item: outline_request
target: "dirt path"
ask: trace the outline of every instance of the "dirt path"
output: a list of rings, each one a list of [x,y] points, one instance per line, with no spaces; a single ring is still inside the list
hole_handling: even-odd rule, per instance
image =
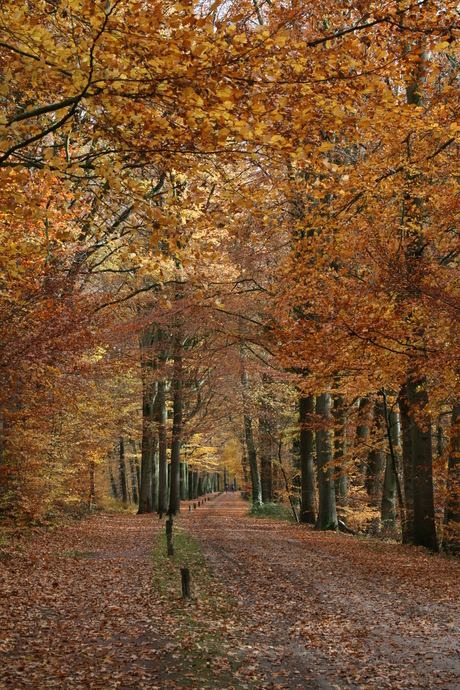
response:
[[[213,567],[209,589],[198,591],[195,577],[195,599],[183,603],[177,590],[160,593],[154,584],[163,570],[152,559],[152,545],[157,531],[165,525],[155,516],[101,515],[39,535],[0,560],[0,689],[5,690],[124,690],[128,688],[210,690],[289,688],[309,690],[326,689],[460,689],[460,563],[412,549],[333,534],[321,534],[287,523],[246,517],[247,505],[237,495],[225,494],[189,513],[187,504],[175,528],[190,531],[201,543]],[[176,577],[177,564],[169,563]]]
[[[153,536],[160,522],[152,516],[110,516],[98,515],[79,524],[72,524],[50,533],[39,534],[21,550],[0,562],[0,688],[8,690],[27,689],[41,690],[53,688],[77,690],[119,688],[175,688],[175,661],[172,657],[173,646],[167,635],[168,622],[162,614],[162,606],[157,593],[152,590],[152,574],[151,551]]]
[[[295,688],[356,688],[368,690],[391,688],[460,690],[460,563],[416,549],[336,534],[317,533],[306,528],[280,522],[245,517],[247,506],[237,495],[225,494],[186,518],[185,525],[201,542],[216,572],[231,593],[241,604],[254,641],[252,655],[265,671],[268,680],[266,687]]]

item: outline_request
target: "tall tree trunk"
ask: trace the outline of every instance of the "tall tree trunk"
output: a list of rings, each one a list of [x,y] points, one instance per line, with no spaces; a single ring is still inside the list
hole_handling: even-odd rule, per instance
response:
[[[187,462],[180,462],[180,496],[181,500],[187,500]]]
[[[137,481],[137,477],[135,463],[135,457],[132,453],[129,456],[129,461],[131,477],[132,496],[132,500],[134,504],[138,504],[139,498],[139,492],[138,494],[139,489]]]
[[[158,418],[158,443],[159,465],[159,475],[158,479],[159,483],[158,512],[160,516],[166,513],[168,509],[168,473],[167,450],[167,439],[166,422],[167,418],[166,411],[166,381],[160,380],[158,384],[158,406],[157,410]]]
[[[330,429],[331,413],[331,397],[329,393],[324,393],[316,398],[316,413],[319,418],[316,434],[317,460],[318,488],[319,504],[317,521],[315,527],[321,530],[337,530],[338,526],[335,495],[335,488],[333,476],[332,457],[332,433]]]
[[[448,544],[455,539],[457,549],[459,546],[460,531],[458,527],[460,524],[460,405],[457,401],[453,406],[448,467],[447,498],[445,513],[445,523],[455,523],[457,535],[448,534],[450,529],[446,530],[447,536],[444,543]]]
[[[128,492],[126,472],[125,455],[124,442],[124,438],[120,436],[119,447],[119,474],[121,490],[121,494],[123,503],[128,503]]]
[[[372,447],[369,451],[366,472],[366,488],[370,501],[370,505],[376,508],[380,508],[380,503],[381,473],[384,461],[385,454],[383,449],[384,435],[384,418],[383,403],[377,399],[374,406],[374,419],[373,430]],[[373,521],[373,531],[378,532],[380,519],[377,516]]]
[[[389,447],[389,453],[387,454],[382,495],[381,520],[383,529],[394,530],[397,513],[396,506],[396,493],[398,493],[398,498],[400,506],[401,528],[404,533],[405,515],[398,470],[400,465],[401,451],[400,421],[398,412],[393,409],[389,411],[387,408],[387,397],[383,389],[385,422],[386,422]]]
[[[311,427],[312,419],[315,409],[315,403],[314,396],[310,395],[308,396],[301,396],[299,400],[300,442],[301,486],[301,502],[300,521],[309,524],[315,524],[315,483],[313,449],[313,430]]]
[[[361,472],[361,477],[364,478],[367,466],[367,464],[363,458],[367,458],[368,452],[366,445],[368,440],[369,434],[370,419],[372,410],[370,396],[365,396],[359,400],[358,411],[358,420],[356,430],[356,441],[355,446],[357,453],[357,458]]]
[[[268,417],[269,411],[265,408],[259,418],[259,443],[261,467],[261,483],[262,499],[263,503],[272,501],[272,435],[271,421]]]
[[[152,498],[153,466],[154,424],[154,410],[158,387],[158,384],[144,384],[142,416],[142,424],[141,471],[141,478],[139,494],[139,514],[146,513],[152,513],[154,509]]]
[[[381,529],[384,531],[392,531],[395,529],[396,511],[396,503],[395,499],[396,493],[396,478],[394,472],[392,455],[388,452],[386,456],[384,479],[382,491],[381,514]]]
[[[154,338],[154,326],[148,326],[142,333],[139,341],[143,392],[142,407],[142,435],[141,458],[141,475],[139,491],[139,503],[138,514],[152,513],[154,509],[152,500],[153,456],[154,414],[154,408],[157,392],[157,383],[153,381],[154,363],[152,355],[152,346]]]
[[[347,410],[345,407],[343,396],[337,395],[334,399],[334,403],[333,414],[335,423],[334,428],[334,464],[335,480],[334,478],[337,509],[343,522],[347,523],[347,513],[346,509],[348,505],[347,477],[346,464],[345,460],[347,449],[346,429],[347,417]]]
[[[182,430],[182,355],[177,352],[174,358],[173,402],[173,426],[172,433],[171,456],[170,496],[168,514],[173,515],[180,513],[180,482],[181,476],[180,472],[181,468],[180,457],[181,438]]]
[[[407,396],[407,389],[405,385],[401,389],[399,396],[399,405],[401,424],[402,456],[403,477],[405,508],[405,522],[403,532],[403,543],[413,543],[414,535],[414,527],[413,518],[414,514],[413,497],[413,474],[412,451],[412,440],[410,414],[410,408]]]
[[[90,467],[89,465],[90,475],[90,484],[89,501],[90,507],[95,500],[95,463],[94,461],[90,461]]]
[[[243,405],[244,425],[245,437],[250,469],[252,486],[252,498],[254,507],[262,505],[262,494],[260,476],[254,439],[252,425],[252,421],[249,409],[248,390],[247,392],[248,384],[247,373],[244,371],[242,375],[242,385]]]
[[[153,511],[158,511],[159,483],[159,472],[158,449],[158,435],[156,432],[153,439],[152,458],[152,472],[151,495],[151,500]],[[158,410],[156,410],[155,414],[158,419]]]
[[[411,435],[413,472],[414,532],[413,543],[430,549],[438,552],[434,508],[434,502],[432,468],[432,443],[431,420],[428,414],[424,411],[428,403],[425,378],[414,380],[410,378],[407,381],[407,390],[408,398],[411,408]]]
[[[426,372],[421,368],[414,374],[417,363],[425,367],[425,363],[421,358],[418,362],[411,362],[407,380],[407,395],[411,410],[410,414],[412,451],[414,519],[413,526],[413,544],[427,547],[434,551],[438,551],[434,510],[434,499],[432,469],[432,442],[431,419],[425,411],[428,403],[428,396],[426,386]],[[407,173],[404,201],[404,211],[406,239],[405,257],[407,276],[417,275],[426,244],[423,231],[424,219],[424,202],[417,190],[424,179],[417,175],[416,187],[408,173],[414,163],[411,144],[408,137],[407,152]],[[427,59],[426,46],[426,37],[422,34],[416,38],[419,45],[420,59],[413,66],[406,88],[406,97],[408,105],[421,106],[422,100],[423,83],[426,71],[425,64]],[[418,329],[413,335],[423,342],[424,337],[423,329]]]
[[[110,453],[108,458],[109,468],[109,474],[111,487],[113,498],[118,499],[118,490],[116,482],[114,476],[111,464],[111,455]]]

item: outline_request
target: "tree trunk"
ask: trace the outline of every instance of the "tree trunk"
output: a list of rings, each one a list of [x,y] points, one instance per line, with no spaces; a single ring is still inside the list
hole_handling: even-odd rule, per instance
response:
[[[89,502],[90,506],[94,503],[95,499],[95,463],[94,461],[90,461],[89,469],[90,471],[90,483]]]
[[[399,404],[401,424],[402,454],[403,480],[405,504],[405,521],[403,533],[403,543],[413,543],[414,535],[414,528],[413,519],[414,515],[413,498],[413,474],[412,451],[412,437],[411,432],[410,409],[407,397],[407,390],[405,384],[399,393]]]
[[[333,476],[332,457],[332,445],[330,425],[331,411],[331,397],[329,393],[322,393],[316,400],[316,414],[321,420],[316,432],[317,462],[319,506],[318,511],[318,515],[315,528],[321,530],[337,530],[338,526],[335,495],[335,488]]]
[[[250,469],[252,486],[252,498],[254,507],[262,505],[262,494],[260,476],[255,445],[254,441],[251,416],[249,410],[248,391],[247,393],[248,384],[247,373],[243,371],[242,378],[243,408],[244,418],[244,429]]]
[[[113,498],[118,499],[118,490],[116,482],[114,476],[111,463],[111,455],[110,453],[108,457],[109,469],[109,474],[112,492]]]
[[[142,409],[142,433],[141,456],[141,474],[139,490],[139,505],[138,514],[153,513],[152,490],[153,463],[154,406],[157,393],[157,384],[152,380],[153,376],[154,363],[152,357],[152,345],[154,337],[154,326],[149,326],[143,330],[139,341],[143,392]]]
[[[313,446],[313,431],[310,426],[312,423],[312,416],[315,410],[315,403],[314,396],[301,396],[299,400],[300,434],[300,453],[301,475],[301,502],[300,521],[309,524],[315,524],[315,482],[314,469]]]
[[[129,456],[129,461],[131,477],[132,496],[132,500],[134,504],[138,504],[139,498],[137,478],[135,463],[135,457],[132,453]]]
[[[153,439],[152,458],[152,472],[151,495],[151,500],[153,511],[158,511],[159,484],[159,473],[158,450],[158,436],[159,435],[155,434]]]
[[[126,472],[125,458],[124,445],[124,438],[120,436],[119,447],[119,474],[121,490],[121,494],[123,503],[128,503],[128,492]]]
[[[141,476],[138,514],[148,513],[152,513],[154,509],[152,498],[153,464],[154,428],[154,407],[157,395],[158,388],[158,384],[149,384],[144,381],[143,392],[142,421],[141,473]]]
[[[334,428],[334,459],[335,487],[336,503],[340,517],[345,524],[347,523],[347,513],[346,509],[348,505],[347,476],[345,459],[347,450],[346,428],[347,418],[347,410],[344,405],[344,398],[340,395],[336,395],[334,401],[333,415],[335,423]]]
[[[430,549],[438,552],[435,521],[432,469],[432,446],[431,419],[424,411],[428,402],[428,396],[426,390],[426,379],[424,377],[417,380],[407,379],[407,386],[408,399],[411,407],[411,433],[413,474],[414,530],[413,543]]]
[[[370,501],[370,506],[380,508],[380,496],[381,480],[380,478],[385,456],[383,449],[384,431],[383,403],[377,399],[374,406],[374,417],[372,447],[369,451],[366,472],[366,488]],[[372,532],[379,532],[380,521],[379,515],[373,520],[372,527]]]
[[[259,418],[259,443],[261,466],[261,483],[262,499],[263,503],[272,501],[272,434],[271,421],[268,417],[269,412],[266,406]]]
[[[167,456],[166,409],[166,382],[162,379],[158,384],[158,406],[157,410],[158,418],[158,438],[159,460],[159,475],[158,479],[159,485],[158,512],[161,516],[168,511],[168,469]]]
[[[396,505],[396,493],[398,478],[396,473],[400,463],[400,423],[398,413],[393,409],[388,415],[388,420],[389,432],[391,440],[391,448],[386,458],[385,472],[383,485],[382,496],[381,513],[382,529],[393,531],[395,528],[395,523],[397,514]],[[404,513],[401,516],[401,525],[404,530]],[[401,506],[402,511],[404,506]],[[393,454],[391,453],[392,448]]]
[[[182,425],[182,355],[176,354],[174,358],[173,404],[173,426],[172,433],[171,456],[170,496],[168,514],[173,515],[180,513],[180,491],[181,469],[180,456]]]
[[[367,466],[367,462],[363,459],[368,457],[368,451],[366,447],[369,435],[369,428],[371,412],[371,402],[369,397],[367,396],[360,399],[358,409],[358,421],[356,431],[356,442],[355,446],[357,453],[357,458],[361,472],[361,477],[364,478]]]
[[[457,403],[453,405],[448,466],[447,501],[445,512],[445,522],[448,526],[448,522],[455,523],[455,527],[460,524],[460,404]],[[450,535],[447,529],[446,545],[455,538],[456,547],[460,546],[459,542],[460,532],[457,527],[457,534]]]

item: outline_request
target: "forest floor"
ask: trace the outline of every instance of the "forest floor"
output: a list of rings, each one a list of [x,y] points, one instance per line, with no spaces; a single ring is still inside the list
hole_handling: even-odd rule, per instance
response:
[[[190,513],[185,503],[183,515],[174,522],[175,556],[168,559],[164,552],[164,522],[152,516],[98,514],[80,522],[37,534],[4,549],[0,561],[0,688],[5,690],[61,688],[67,690],[130,688],[157,690],[178,688],[241,689],[427,689],[460,690],[460,562],[416,549],[376,540],[331,533],[317,533],[304,526],[246,516],[247,506],[237,494],[221,494]],[[192,599],[183,602],[180,590],[180,568],[188,564],[192,579]]]

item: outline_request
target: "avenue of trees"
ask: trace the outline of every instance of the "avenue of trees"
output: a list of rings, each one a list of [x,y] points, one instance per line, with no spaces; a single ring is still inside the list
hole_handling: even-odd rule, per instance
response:
[[[380,532],[433,550],[460,545],[460,292],[459,247],[460,17],[455,2],[268,1],[160,2],[153,0],[26,0],[20,4],[5,0],[0,10],[0,438],[0,510],[4,517],[47,519],[60,509],[94,501],[104,493],[139,504],[139,512],[178,513],[181,500],[220,490],[235,480],[251,495],[254,506],[282,500],[299,520],[322,529]]]

